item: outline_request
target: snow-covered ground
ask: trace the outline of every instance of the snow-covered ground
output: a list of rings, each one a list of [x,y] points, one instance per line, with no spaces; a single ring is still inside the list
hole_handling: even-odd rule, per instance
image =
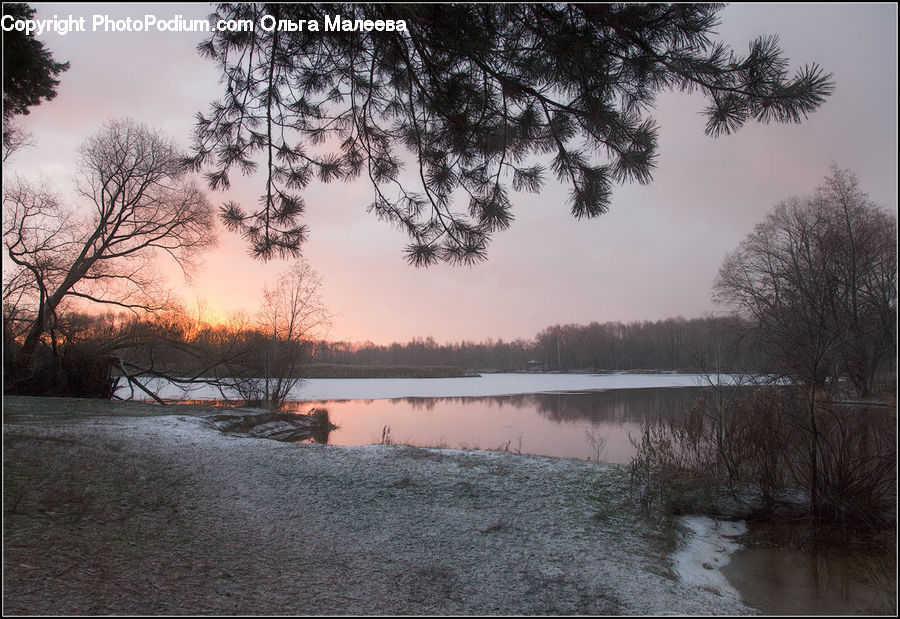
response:
[[[353,399],[383,399],[413,397],[476,397],[555,392],[672,387],[705,386],[709,384],[707,377],[702,375],[666,373],[660,374],[539,374],[500,373],[482,375],[477,377],[420,379],[387,378],[365,379],[306,379],[291,394],[290,399],[314,401]],[[186,396],[180,388],[170,384],[153,382],[153,386],[163,398],[212,399],[221,397],[217,389],[203,385],[195,386]],[[118,395],[127,397],[128,389],[120,388]],[[138,390],[135,397],[142,400],[145,396]],[[731,382],[731,377],[722,376],[721,380]]]
[[[164,525],[190,540],[189,560],[182,566],[174,560],[162,572],[126,547],[121,550],[125,579],[146,569],[170,614],[201,608],[211,613],[364,614],[746,614],[752,612],[722,582],[698,580],[694,566],[711,573],[726,558],[731,530],[704,524],[676,557],[666,557],[660,541],[666,534],[625,506],[629,481],[626,470],[588,462],[498,453],[382,446],[342,447],[286,443],[221,435],[198,417],[157,416],[153,417],[111,417],[4,424],[4,435],[32,441],[28,449],[85,448],[111,459],[121,458],[146,473],[146,484],[170,478],[179,480],[170,492],[177,517]],[[33,612],[56,614],[61,609],[90,607],[112,613],[144,611],[142,606],[126,606],[127,598],[97,600],[89,578],[55,581],[54,595],[42,595],[44,564],[5,555],[5,562],[26,585],[14,589]],[[128,542],[157,552],[155,541],[141,538],[145,521]],[[63,549],[45,549],[49,571]],[[94,606],[65,606],[60,596],[86,601]],[[696,542],[714,533],[712,549]],[[61,463],[63,476],[81,474]],[[86,563],[102,565],[102,557],[84,557]]]

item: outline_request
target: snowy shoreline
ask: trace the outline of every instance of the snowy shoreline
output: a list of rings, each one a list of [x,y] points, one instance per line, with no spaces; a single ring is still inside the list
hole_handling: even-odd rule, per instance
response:
[[[7,423],[4,435],[33,443],[28,449],[87,449],[147,470],[149,480],[159,471],[180,481],[169,493],[177,498],[176,534],[189,536],[192,567],[178,567],[173,559],[156,585],[172,612],[350,614],[750,614],[734,592],[675,577],[673,559],[653,543],[662,533],[623,506],[628,480],[624,470],[579,461],[495,453],[380,446],[342,447],[290,444],[220,435],[195,417],[163,416]],[[7,549],[8,583],[24,578],[31,593],[21,600],[10,596],[23,588],[6,586],[4,601],[8,611],[49,612],[153,612],[151,607],[98,597],[89,584],[72,581],[66,594],[42,595],[41,561],[58,561],[67,548],[44,548],[24,561],[17,545]],[[227,597],[209,580],[222,573],[230,574],[242,598]],[[132,574],[147,570],[136,557],[125,572]],[[198,582],[189,594],[178,589],[184,578]],[[81,558],[102,566],[108,556]],[[155,544],[154,539],[129,540],[129,544]],[[62,475],[77,477],[80,471],[63,468]],[[69,530],[59,543],[72,543]]]
[[[734,538],[747,533],[746,522],[717,520],[706,516],[681,516],[678,523],[685,528],[685,538],[682,548],[673,555],[674,568],[681,581],[691,586],[699,587],[733,597],[739,598],[739,593],[729,582],[721,570],[729,563],[731,555],[742,547]]]

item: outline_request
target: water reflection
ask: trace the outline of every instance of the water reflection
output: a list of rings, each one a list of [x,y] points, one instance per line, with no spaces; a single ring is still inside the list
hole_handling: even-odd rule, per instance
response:
[[[643,422],[659,418],[677,418],[683,416],[691,403],[709,389],[696,387],[660,388],[534,394],[482,397],[410,398],[383,400],[348,400],[321,402],[329,410],[332,422],[339,426],[328,438],[328,442],[335,445],[361,445],[381,442],[385,429],[389,429],[393,442],[413,445],[457,448],[502,449],[535,455],[601,460],[610,463],[627,464],[635,452],[629,436],[638,436]],[[602,439],[602,452],[598,454],[598,439]],[[297,401],[294,405],[299,408],[309,405]]]
[[[838,551],[813,553],[783,548],[746,548],[735,553],[723,571],[729,580],[740,592],[742,599],[765,614],[776,615],[810,615],[896,614],[896,563],[892,555],[870,555]]]

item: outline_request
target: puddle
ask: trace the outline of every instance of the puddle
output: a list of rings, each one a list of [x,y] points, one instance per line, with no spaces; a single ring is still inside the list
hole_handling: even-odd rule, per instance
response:
[[[749,531],[743,522],[732,522],[700,516],[683,516],[679,520],[685,531],[683,547],[673,556],[674,568],[682,582],[725,596],[733,596],[766,615],[883,615],[896,616],[897,600],[896,552],[877,550],[862,551],[834,548],[812,551],[781,547],[743,547],[739,539]]]
[[[768,615],[842,615],[865,614],[896,615],[896,555],[877,555],[832,551],[815,554],[798,550],[779,548],[743,548],[731,555],[729,563],[722,568],[722,572],[737,590],[745,603]]]

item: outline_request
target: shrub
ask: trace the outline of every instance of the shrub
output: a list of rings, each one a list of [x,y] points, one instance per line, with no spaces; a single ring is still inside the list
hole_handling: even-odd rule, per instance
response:
[[[69,344],[59,349],[54,354],[49,348],[43,347],[38,348],[30,359],[21,354],[11,354],[4,359],[4,393],[11,395],[47,396],[110,399],[115,390],[118,378],[113,375],[114,358],[100,353],[91,347],[79,344]]]
[[[744,503],[747,511],[759,517],[782,512],[771,508],[789,503],[816,523],[848,530],[888,525],[896,520],[896,417],[891,408],[878,405],[834,402],[827,399],[811,403],[803,390],[785,387],[759,387],[727,401],[709,395],[696,401],[683,420],[656,421],[645,425],[640,440],[633,440],[639,452],[631,461],[632,486],[645,509],[656,503],[672,513],[699,508],[702,498],[709,499],[727,489],[733,500],[758,496],[758,501]],[[810,457],[810,442],[815,441],[815,463]],[[818,501],[810,501],[815,492]]]

